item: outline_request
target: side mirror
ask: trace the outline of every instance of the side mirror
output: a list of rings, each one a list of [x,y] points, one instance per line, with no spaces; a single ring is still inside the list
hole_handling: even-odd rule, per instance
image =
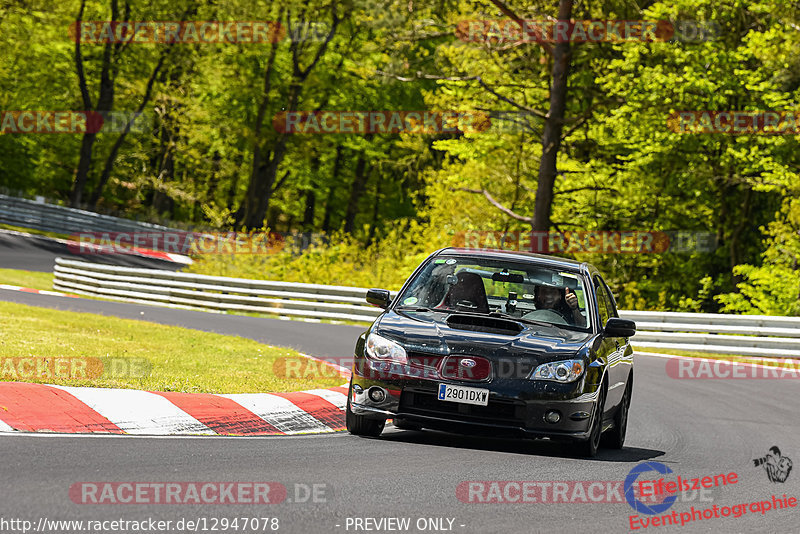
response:
[[[366,301],[370,304],[384,309],[388,307],[390,302],[390,291],[383,289],[376,289],[368,289],[366,297]]]
[[[604,329],[604,334],[608,337],[632,337],[636,331],[636,325],[634,321],[614,317],[610,317],[607,322]]]

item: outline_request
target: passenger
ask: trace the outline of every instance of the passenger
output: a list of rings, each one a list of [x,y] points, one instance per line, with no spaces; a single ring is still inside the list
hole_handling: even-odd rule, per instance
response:
[[[544,285],[536,285],[534,288],[534,302],[538,310],[545,309],[549,309],[561,314],[569,324],[586,327],[586,320],[579,309],[577,295],[568,288],[561,288]]]

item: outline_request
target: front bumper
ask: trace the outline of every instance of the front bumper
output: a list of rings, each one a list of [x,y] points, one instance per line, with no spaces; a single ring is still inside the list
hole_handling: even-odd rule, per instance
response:
[[[375,419],[400,418],[429,428],[453,432],[571,440],[585,440],[589,437],[590,422],[599,390],[595,385],[526,383],[527,389],[520,391],[520,383],[508,382],[496,384],[461,382],[444,380],[400,379],[375,380],[354,373],[350,399],[352,413]],[[440,382],[490,389],[488,406],[478,406],[437,400],[437,392]],[[369,391],[376,388],[383,390],[385,398],[379,402],[372,401]],[[546,422],[544,415],[551,410],[557,411],[561,417],[557,423]]]

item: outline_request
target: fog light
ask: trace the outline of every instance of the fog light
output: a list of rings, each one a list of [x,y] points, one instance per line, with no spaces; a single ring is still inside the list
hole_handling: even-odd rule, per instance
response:
[[[554,424],[559,422],[561,418],[561,414],[557,411],[553,410],[550,410],[546,412],[544,419],[549,423]]]
[[[376,403],[382,403],[386,398],[386,392],[381,388],[377,387],[373,387],[369,389],[368,393],[370,400]]]

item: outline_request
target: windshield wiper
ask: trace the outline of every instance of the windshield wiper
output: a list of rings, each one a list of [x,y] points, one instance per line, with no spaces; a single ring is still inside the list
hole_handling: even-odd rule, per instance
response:
[[[427,307],[419,306],[399,306],[394,309],[396,310],[407,311],[430,312],[438,311],[439,312],[443,312],[447,310],[434,310]]]
[[[503,318],[527,324],[536,326],[549,327],[558,326],[551,323],[522,318],[523,317],[517,317],[507,313],[497,311],[495,312],[491,312],[488,316]]]

